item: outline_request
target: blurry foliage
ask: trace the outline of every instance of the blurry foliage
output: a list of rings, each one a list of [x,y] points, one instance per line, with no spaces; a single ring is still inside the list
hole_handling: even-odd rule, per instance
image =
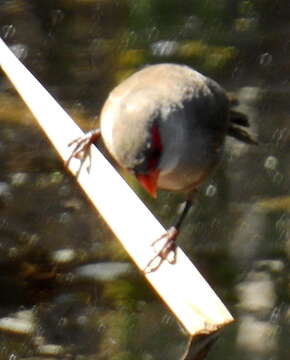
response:
[[[244,0],[244,1],[239,2],[239,14],[244,17],[250,17],[257,16],[257,14],[255,11],[255,6],[253,1],[248,0]]]
[[[282,196],[280,197],[275,197],[267,199],[266,198],[262,200],[257,203],[257,209],[263,211],[285,211],[289,212],[290,210],[290,197],[288,196]]]
[[[204,44],[199,41],[194,41],[190,42],[186,42],[180,46],[180,48],[178,52],[183,58],[201,65],[207,73],[218,72],[218,70],[223,69],[227,65],[232,64],[237,57],[238,51],[235,47],[231,46],[224,47],[216,46],[208,46]]]
[[[238,42],[239,33],[248,29],[253,18],[259,18],[253,1],[206,1],[202,0],[181,2],[176,0],[104,1],[68,1],[62,0],[42,1],[42,7],[36,0],[29,2],[16,1],[6,1],[0,13],[0,20],[3,25],[14,24],[14,36],[6,35],[13,42],[18,39],[31,48],[25,62],[32,65],[39,75],[40,80],[50,86],[50,91],[61,99],[69,100],[73,104],[78,98],[93,114],[97,114],[109,90],[117,83],[147,62],[152,63],[170,60],[153,54],[150,48],[151,44],[160,41],[169,40],[177,42],[178,48],[171,61],[186,62],[212,75],[219,73],[229,76],[233,68],[233,62],[239,60],[239,51],[234,43]],[[231,36],[234,29],[237,37],[234,42]],[[15,19],[15,8],[20,13]],[[27,19],[31,19],[28,29]],[[30,37],[22,35],[31,33]],[[77,83],[78,87],[73,86]]]

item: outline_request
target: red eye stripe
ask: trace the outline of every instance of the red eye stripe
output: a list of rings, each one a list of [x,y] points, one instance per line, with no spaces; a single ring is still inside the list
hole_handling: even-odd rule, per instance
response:
[[[162,149],[162,145],[161,138],[160,134],[159,129],[156,123],[154,123],[151,129],[152,139],[153,150],[157,150],[161,151]]]
[[[151,130],[152,141],[152,145],[151,149],[150,156],[148,163],[150,171],[151,170],[156,169],[159,162],[160,157],[162,150],[163,146],[162,148],[161,136],[159,130],[159,129],[156,123],[153,123]]]

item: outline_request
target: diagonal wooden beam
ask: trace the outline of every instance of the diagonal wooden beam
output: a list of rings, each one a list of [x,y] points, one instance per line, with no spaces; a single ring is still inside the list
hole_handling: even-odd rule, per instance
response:
[[[154,255],[154,250],[150,245],[152,241],[162,235],[165,230],[143,203],[110,164],[95,147],[93,147],[90,174],[84,168],[77,180],[86,195],[128,252],[138,267],[143,270],[148,262]],[[164,262],[158,270],[144,275],[163,300],[175,315],[182,325],[186,328],[190,335],[207,334],[214,332],[234,320],[232,316],[212,289],[179,247],[177,253],[177,262],[173,265]],[[64,161],[68,159],[71,149],[66,145],[77,137],[83,136],[82,132],[69,116],[45,89],[15,56],[0,38],[0,65],[30,110],[34,115],[38,123]],[[72,174],[76,174],[80,164],[77,159],[72,159],[68,167]]]

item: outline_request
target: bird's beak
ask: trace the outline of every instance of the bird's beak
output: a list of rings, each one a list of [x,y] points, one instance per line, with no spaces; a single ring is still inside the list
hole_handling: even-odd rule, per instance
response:
[[[148,174],[140,174],[136,175],[136,177],[139,182],[142,186],[152,197],[156,198],[157,196],[157,183],[160,171],[161,170],[155,169],[157,170],[152,171]]]

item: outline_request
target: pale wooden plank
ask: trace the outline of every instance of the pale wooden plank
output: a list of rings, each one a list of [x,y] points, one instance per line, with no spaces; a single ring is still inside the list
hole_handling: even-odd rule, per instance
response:
[[[147,208],[98,150],[94,147],[92,151],[92,166],[89,174],[84,168],[77,180],[92,203],[105,220],[116,236],[121,242],[140,269],[144,269],[148,262],[154,255],[151,245],[152,241],[164,233],[164,229]],[[171,265],[166,262],[156,271],[148,274],[144,274],[163,300],[191,335],[212,332],[231,322],[233,318],[221,301],[179,247],[178,247],[176,264]],[[0,63],[4,71],[17,90],[64,161],[69,157],[71,150],[67,145],[71,140],[83,135],[81,131],[68,115],[34,77],[18,60],[0,38]],[[74,175],[79,167],[79,161],[73,158],[69,167]]]

